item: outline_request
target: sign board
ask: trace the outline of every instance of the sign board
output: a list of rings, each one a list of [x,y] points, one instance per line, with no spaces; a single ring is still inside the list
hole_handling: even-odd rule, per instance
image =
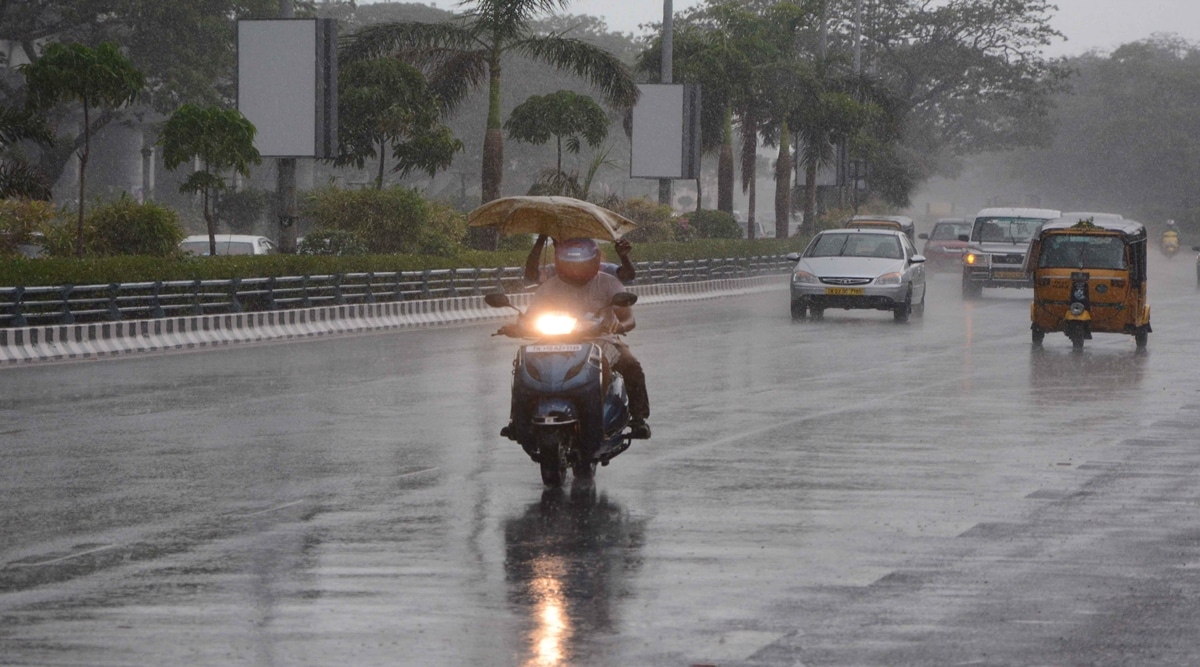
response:
[[[337,25],[335,19],[278,19],[274,20],[239,20],[237,26],[237,107],[256,128],[255,146],[264,157],[335,157],[337,150]]]
[[[700,86],[691,84],[651,84],[639,85],[640,97],[632,112],[631,161],[631,178],[676,179],[697,179],[700,172]]]

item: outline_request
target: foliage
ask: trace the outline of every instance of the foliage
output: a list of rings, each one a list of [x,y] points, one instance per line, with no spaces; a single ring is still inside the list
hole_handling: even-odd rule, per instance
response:
[[[689,224],[695,231],[696,238],[722,239],[740,239],[742,235],[741,228],[732,214],[721,211],[704,209],[687,214],[686,218]]]
[[[218,221],[224,224],[231,233],[247,234],[251,233],[256,225],[270,208],[272,200],[272,193],[266,190],[252,187],[236,191],[221,193],[215,208],[215,216]]]
[[[36,233],[43,233],[57,218],[57,212],[54,204],[43,200],[9,198],[0,200],[0,257],[5,257],[16,253],[19,245],[31,243]]]
[[[28,140],[44,146],[53,144],[53,134],[41,116],[26,110],[0,106],[0,199],[17,198],[49,199],[51,194],[48,182],[44,175],[13,149],[17,143]]]
[[[410,65],[391,57],[348,62],[339,72],[339,154],[333,163],[340,166],[351,165],[362,168],[367,160],[378,157],[376,189],[382,188],[387,149],[391,146],[396,164],[391,170],[402,177],[414,170],[423,170],[431,176],[450,165],[456,152],[464,147],[439,120],[441,111],[439,101],[429,89],[423,73]]]
[[[645,198],[638,198],[621,201],[606,202],[605,206],[611,210],[630,219],[638,225],[636,229],[625,236],[633,243],[648,243],[670,242],[676,240],[675,225],[671,207]]]
[[[153,202],[139,203],[123,193],[118,200],[95,208],[88,216],[87,227],[93,236],[90,244],[93,254],[101,256],[132,255],[146,255],[160,257],[169,257],[178,253],[178,245],[186,235],[178,213],[174,210],[159,205]]]
[[[217,191],[228,186],[219,172],[230,169],[248,178],[250,166],[260,162],[261,158],[253,143],[256,129],[238,110],[185,105],[174,112],[162,127],[159,142],[163,147],[163,161],[167,169],[173,169],[196,159],[200,160],[200,168],[187,177],[180,186],[180,191],[202,194],[204,215],[210,242],[210,254],[215,255],[216,219],[212,212],[211,201]]]
[[[54,43],[47,47],[43,55],[34,62],[20,68],[26,79],[28,109],[44,111],[63,103],[80,102],[83,110],[84,146],[78,155],[80,164],[76,254],[82,258],[85,209],[86,172],[90,150],[90,117],[93,109],[118,108],[133,101],[145,85],[144,75],[111,43],[104,43],[93,49],[81,44]]]
[[[310,192],[306,201],[304,214],[311,219],[318,230],[343,230],[353,233],[367,244],[369,252],[377,254],[400,253],[451,256],[467,232],[464,215],[443,204],[428,203],[413,189],[397,186],[378,190],[345,190],[330,188]]]
[[[441,98],[451,109],[486,80],[488,84],[488,110],[482,156],[482,202],[500,197],[504,165],[501,102],[501,58],[506,54],[519,54],[587,79],[600,90],[607,103],[622,109],[631,107],[637,98],[637,89],[628,68],[614,55],[585,41],[560,34],[539,35],[532,30],[532,21],[537,14],[565,6],[568,0],[474,0],[474,7],[448,23],[391,22],[366,27],[353,34],[342,52],[344,62],[397,54],[432,71],[431,84]]]
[[[509,119],[503,124],[510,138],[537,145],[545,143],[553,137],[556,141],[557,151],[557,173],[562,173],[562,154],[565,139],[568,152],[579,154],[583,141],[593,148],[600,146],[606,138],[610,121],[602,108],[589,97],[566,90],[560,90],[544,96],[532,96],[512,110]]]
[[[367,246],[354,232],[337,229],[326,229],[305,235],[297,247],[297,253],[303,255],[357,256],[369,254]]]

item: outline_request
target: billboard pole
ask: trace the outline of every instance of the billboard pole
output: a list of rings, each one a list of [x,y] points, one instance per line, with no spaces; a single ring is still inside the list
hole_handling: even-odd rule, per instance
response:
[[[673,11],[672,0],[664,0],[661,73],[661,84],[673,84]],[[672,197],[672,179],[659,179],[659,204],[671,205]]]
[[[279,244],[281,253],[296,253],[297,237],[296,178],[296,158],[276,158],[276,214],[279,225]],[[280,19],[291,19],[295,17],[293,0],[279,0]]]

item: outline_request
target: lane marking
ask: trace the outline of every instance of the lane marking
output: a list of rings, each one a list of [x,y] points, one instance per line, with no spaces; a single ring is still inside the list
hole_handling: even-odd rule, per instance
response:
[[[236,518],[245,518],[257,516],[273,512],[307,502],[306,498],[289,503],[252,513],[233,515]]]
[[[106,545],[49,560],[32,563],[11,563],[6,566],[10,568],[37,567],[53,564],[98,552],[116,548],[121,545]]]

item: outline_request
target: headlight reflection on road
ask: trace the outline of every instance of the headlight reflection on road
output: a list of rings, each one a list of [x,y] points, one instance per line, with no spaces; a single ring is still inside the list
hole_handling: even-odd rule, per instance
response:
[[[565,646],[573,634],[566,608],[566,601],[560,580],[564,566],[560,558],[548,556],[536,559],[532,564],[535,576],[529,584],[531,594],[535,601],[534,605],[536,625],[531,633],[533,655],[522,667],[554,667],[567,664]]]

